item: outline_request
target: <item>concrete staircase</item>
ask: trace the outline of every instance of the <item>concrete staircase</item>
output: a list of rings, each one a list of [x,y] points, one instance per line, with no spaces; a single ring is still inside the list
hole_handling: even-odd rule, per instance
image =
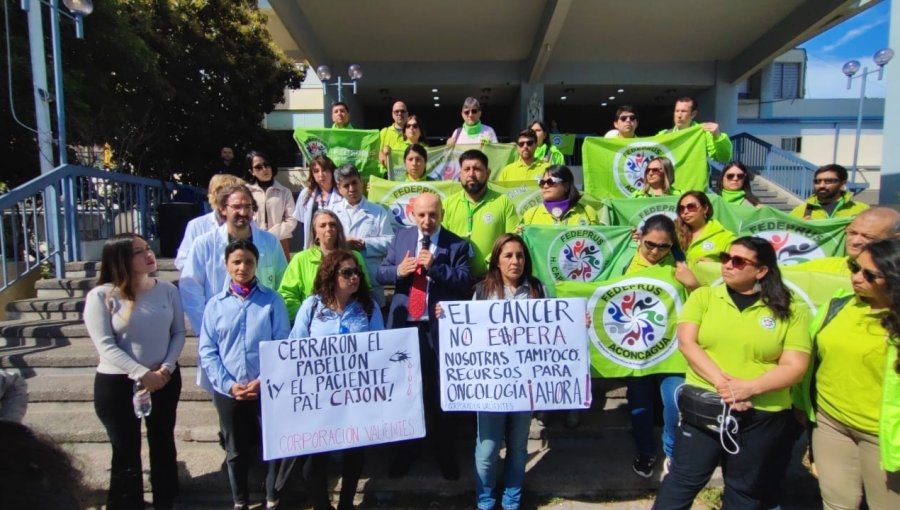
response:
[[[751,188],[755,196],[760,199],[761,203],[775,208],[785,212],[789,212],[801,202],[801,201],[772,182],[755,174],[751,184]]]
[[[96,262],[79,262],[66,265],[66,280],[41,280],[36,284],[37,298],[11,302],[7,308],[12,320],[0,322],[0,368],[18,370],[27,378],[30,402],[25,423],[48,435],[73,454],[83,470],[94,504],[100,505],[108,485],[110,454],[106,433],[95,414],[92,401],[93,376],[98,357],[81,319],[86,292],[92,287],[98,268]],[[534,508],[567,499],[585,501],[646,499],[658,484],[659,469],[651,481],[636,476],[631,469],[633,449],[623,386],[617,380],[595,380],[593,409],[582,413],[582,425],[573,431],[562,426],[562,418],[545,428],[533,420],[529,443],[526,508]],[[197,339],[191,331],[180,360],[184,383],[175,432],[178,446],[183,508],[231,508],[226,472],[222,468],[224,453],[217,442],[218,418],[208,395],[193,384],[197,368]],[[406,478],[394,481],[385,477],[390,451],[388,445],[369,449],[357,499],[362,508],[465,508],[471,505],[474,488],[472,461],[474,427],[472,414],[460,414],[456,443],[463,478],[453,483],[442,479],[435,463],[425,454]],[[301,480],[295,471],[284,494],[284,508],[307,508]],[[158,277],[177,282],[177,274],[171,260],[160,260]],[[806,501],[810,484],[802,471],[793,475],[803,480],[790,484]],[[256,487],[263,489],[260,470],[254,474]],[[334,490],[339,490],[338,469],[335,465]],[[144,445],[144,471],[148,473],[147,449]]]

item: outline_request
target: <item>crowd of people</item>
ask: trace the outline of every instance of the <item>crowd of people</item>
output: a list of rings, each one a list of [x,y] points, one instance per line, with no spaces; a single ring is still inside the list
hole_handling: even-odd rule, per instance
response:
[[[499,172],[517,180],[537,180],[542,202],[519,215],[510,198],[487,187],[493,170],[485,153],[473,148],[459,156],[459,190],[445,199],[424,192],[410,202],[412,226],[395,230],[384,208],[367,200],[360,174],[353,165],[337,166],[325,155],[311,161],[309,182],[296,199],[273,179],[276,171],[261,152],[246,155],[246,182],[227,174],[211,180],[208,199],[214,211],[189,223],[175,263],[182,272],[178,288],[151,276],[157,261],[146,240],[130,233],[114,237],[104,246],[100,283],[87,297],[84,320],[100,355],[95,384],[95,406],[114,446],[107,508],[141,508],[140,422],[129,401],[147,391],[154,411],[147,418],[154,508],[172,508],[178,488],[173,429],[182,380],[176,361],[185,343],[184,315],[199,338],[198,383],[210,393],[218,415],[235,510],[249,508],[248,468],[257,452],[261,414],[259,344],[270,340],[410,327],[418,330],[427,438],[395,444],[387,477],[405,477],[429,444],[445,479],[459,480],[460,468],[452,439],[459,413],[444,413],[440,407],[438,366],[440,302],[454,300],[508,300],[546,297],[553,282],[538,281],[523,231],[529,225],[600,225],[599,212],[584,201],[572,173],[548,140],[544,124],[536,120],[516,138],[519,159]],[[713,205],[704,190],[674,190],[676,167],[662,156],[648,161],[640,197],[677,196],[677,219],[652,215],[634,233],[637,250],[622,272],[631,276],[649,268],[666,269],[690,294],[677,320],[678,345],[686,370],[625,379],[635,447],[633,472],[649,479],[659,463],[654,413],[656,394],[662,397],[662,483],[654,506],[662,510],[689,508],[718,465],[723,469],[726,508],[774,508],[793,440],[811,427],[813,456],[826,508],[856,508],[864,498],[872,510],[900,508],[900,225],[900,213],[885,208],[867,208],[842,191],[847,170],[831,164],[816,171],[815,195],[793,213],[804,218],[855,217],[847,228],[846,256],[815,262],[810,270],[840,273],[851,280],[853,292],[836,296],[817,313],[809,314],[785,286],[773,247],[762,237],[738,237],[713,218]],[[525,474],[526,444],[532,413],[478,413],[473,459],[476,508],[514,510],[520,507]],[[299,464],[316,510],[332,509],[326,483],[328,453],[267,463],[266,508],[278,508],[286,473]],[[422,180],[427,156],[418,119],[399,101],[392,106],[393,124],[382,131],[383,158],[402,148],[408,180]],[[728,204],[761,207],[749,186],[751,175],[739,161],[725,164],[719,193]],[[464,123],[450,138],[457,144],[496,142],[496,133],[480,121],[480,104],[470,97],[461,109]],[[343,450],[342,485],[337,510],[350,510],[365,458],[365,448]],[[709,157],[730,159],[730,143],[715,123],[703,123]],[[624,106],[615,115],[613,137],[632,137],[638,121],[634,109]],[[719,261],[723,284],[703,287],[692,269],[701,261]],[[686,97],[675,104],[674,131],[695,125],[696,102]],[[335,129],[350,128],[349,108],[340,102],[332,108]],[[302,225],[303,249],[291,256],[286,243]],[[502,484],[497,481],[501,443],[507,443]],[[394,287],[389,305],[383,287]]]

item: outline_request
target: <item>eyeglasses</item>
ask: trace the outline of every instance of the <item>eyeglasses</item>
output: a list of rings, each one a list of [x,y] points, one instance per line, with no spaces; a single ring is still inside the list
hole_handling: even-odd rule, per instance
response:
[[[648,240],[641,241],[646,249],[650,251],[659,251],[664,252],[668,251],[672,248],[672,244],[667,244],[663,243],[663,244],[652,242]]]
[[[415,123],[407,123],[405,127],[408,129],[419,129],[419,125]]]
[[[253,204],[226,204],[227,207],[235,211],[253,210],[254,206]]]
[[[550,187],[554,186],[563,182],[563,180],[557,177],[551,177],[544,179],[539,180],[538,183],[539,187],[546,187],[544,186]]]
[[[392,114],[403,114],[407,113],[407,110],[403,109],[399,109],[397,110],[393,110]]]
[[[742,173],[729,173],[724,175],[725,180],[744,180],[746,176]]]
[[[636,119],[636,115],[622,115],[618,117],[619,122],[620,121],[635,121]]]
[[[872,284],[878,279],[883,279],[884,275],[875,272],[871,270],[862,268],[859,263],[855,260],[849,259],[847,263],[848,267],[852,274],[856,274],[862,272],[863,277],[868,283]]]
[[[517,143],[518,147],[534,146],[535,142],[531,140],[526,140],[528,141],[518,141]]]
[[[742,270],[748,265],[755,267],[759,267],[758,263],[747,258],[737,255],[732,255],[726,252],[722,252],[719,255],[720,264],[724,265],[730,262],[733,268],[738,270]]]
[[[356,267],[351,267],[349,268],[344,268],[339,270],[338,273],[340,276],[346,279],[350,279],[354,277],[361,277],[361,270]]]
[[[463,115],[473,115],[478,113],[481,111],[478,109],[469,109],[467,110],[463,110]]]
[[[692,202],[686,204],[677,206],[677,211],[679,214],[685,212],[697,212],[700,208],[700,204],[696,202]]]
[[[837,184],[841,182],[841,180],[837,178],[815,178],[813,182],[817,185],[822,184],[830,185]]]
[[[649,167],[645,170],[647,174],[653,173],[657,173],[661,174],[663,173],[663,169],[662,168],[654,167]]]
[[[254,170],[261,170],[267,168],[272,168],[271,164],[267,163],[263,163],[261,164],[253,165],[252,168]]]

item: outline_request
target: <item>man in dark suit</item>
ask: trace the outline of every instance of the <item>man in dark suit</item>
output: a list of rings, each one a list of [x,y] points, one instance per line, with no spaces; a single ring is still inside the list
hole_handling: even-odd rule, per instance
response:
[[[428,440],[432,442],[443,476],[449,480],[456,480],[460,475],[454,449],[455,432],[449,425],[450,419],[440,410],[438,362],[439,351],[437,318],[434,313],[435,304],[441,301],[470,299],[472,282],[470,265],[471,247],[467,241],[441,227],[444,209],[438,196],[431,193],[424,193],[413,200],[412,209],[416,226],[398,232],[375,276],[379,283],[396,285],[386,323],[388,329],[411,327],[418,327],[420,354],[422,362],[423,396]],[[415,441],[402,444],[390,467],[389,476],[398,479],[407,473],[419,452],[421,446]]]

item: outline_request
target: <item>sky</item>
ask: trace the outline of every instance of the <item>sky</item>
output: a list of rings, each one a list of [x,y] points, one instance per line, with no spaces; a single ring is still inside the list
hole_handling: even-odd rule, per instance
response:
[[[853,80],[852,90],[846,90],[847,80],[841,71],[843,64],[849,60],[858,60],[862,66],[869,66],[870,70],[877,68],[872,60],[872,55],[878,50],[888,45],[890,3],[897,0],[885,0],[876,5],[832,28],[801,45],[807,53],[806,98],[859,98],[860,79]],[[869,75],[866,91],[866,97],[885,97],[885,82],[877,81],[877,74]],[[899,55],[889,65],[900,65],[900,50],[895,48]]]

